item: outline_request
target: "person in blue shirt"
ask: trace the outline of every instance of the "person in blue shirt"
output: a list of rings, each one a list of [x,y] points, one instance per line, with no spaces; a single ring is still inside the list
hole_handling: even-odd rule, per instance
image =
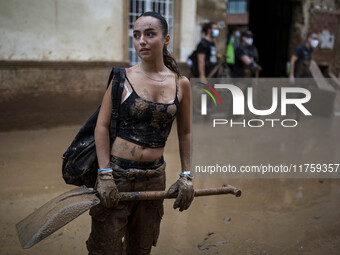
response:
[[[231,74],[233,78],[246,78],[255,77],[256,73],[257,73],[262,69],[258,63],[259,59],[258,52],[256,48],[253,44],[253,33],[248,30],[242,33],[239,47],[235,50],[235,65],[233,69]]]

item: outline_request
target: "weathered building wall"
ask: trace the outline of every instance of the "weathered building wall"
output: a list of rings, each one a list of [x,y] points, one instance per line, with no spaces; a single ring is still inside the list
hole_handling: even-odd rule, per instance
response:
[[[327,67],[333,71],[338,73],[340,66],[340,59],[337,58],[337,51],[340,51],[340,35],[339,31],[340,17],[340,12],[316,10],[312,10],[310,16],[310,27],[311,31],[316,31],[319,35],[320,41],[319,46],[315,53],[313,57],[319,66],[323,66]]]
[[[197,31],[200,31],[200,27],[204,22],[208,22],[212,21],[217,23],[220,29],[220,35],[215,39],[217,51],[217,53],[224,54],[226,45],[226,26],[225,22],[226,16],[226,0],[197,0]],[[198,36],[197,41],[202,37]]]
[[[300,1],[293,1],[293,19],[290,38],[290,53],[291,55],[296,46],[305,42],[307,34],[312,31],[317,33],[319,35],[320,39],[319,47],[316,48],[313,53],[313,58],[317,63],[320,66],[328,67],[329,70],[338,75],[340,74],[340,1],[330,0],[302,0]]]
[[[127,19],[123,16],[128,14],[127,6],[128,2],[123,0],[36,0],[14,1],[0,0],[0,126],[0,130],[24,129],[50,127],[57,125],[78,124],[84,122],[89,115],[99,105],[105,89],[107,79],[112,66],[128,66],[128,57],[126,45],[123,40],[127,35]]]
[[[120,0],[99,0],[95,2],[88,0],[84,1],[74,0],[38,0],[12,1],[0,0],[0,93],[0,103],[18,93],[27,92],[49,91],[54,92],[68,88],[77,88],[79,84],[85,89],[92,89],[98,85],[98,78],[94,77],[101,74],[98,69],[109,71],[113,64],[121,66],[127,66],[128,54],[123,52],[126,46],[123,42],[124,37],[127,37],[127,24],[123,16],[123,11],[127,16],[126,1]]]
[[[25,129],[47,127],[69,124],[81,124],[94,111],[99,104],[105,91],[106,82],[112,66],[129,67],[128,51],[129,41],[128,31],[129,1],[125,0],[27,0],[23,1],[11,0],[0,0],[0,130]],[[184,75],[190,74],[185,62],[187,57],[196,46],[196,0],[175,0],[175,15],[174,54]]]
[[[187,58],[195,48],[196,46],[196,0],[182,0],[181,12],[180,33],[181,31],[180,40],[180,59],[178,59],[178,60],[185,63]],[[176,19],[175,22],[176,24]]]
[[[0,0],[0,60],[48,60],[59,61],[63,60],[86,61],[92,61],[96,60],[107,61],[125,61],[122,49],[123,43],[123,0],[96,0],[95,3],[90,0],[34,0],[16,1]]]
[[[94,111],[100,103],[105,92],[106,84],[112,66],[122,66],[121,62],[53,62],[33,62],[29,63],[17,61],[10,63],[0,63],[0,131],[18,129],[44,128],[53,127],[57,125],[70,125],[83,123]]]

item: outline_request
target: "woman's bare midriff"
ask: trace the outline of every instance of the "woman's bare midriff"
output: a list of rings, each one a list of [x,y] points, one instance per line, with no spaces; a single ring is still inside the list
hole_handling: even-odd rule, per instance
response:
[[[130,160],[137,161],[151,161],[155,160],[159,158],[163,155],[164,151],[164,147],[156,148],[150,148],[138,145],[126,140],[119,137],[116,137],[114,142],[113,143],[111,151],[111,154],[118,157]]]

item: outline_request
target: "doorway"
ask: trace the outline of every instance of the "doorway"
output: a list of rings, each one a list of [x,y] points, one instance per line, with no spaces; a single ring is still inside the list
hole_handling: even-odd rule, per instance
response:
[[[260,74],[261,77],[286,77],[287,61],[290,61],[289,50],[290,33],[292,17],[292,1],[286,0],[278,0],[274,1],[270,0],[263,0],[261,1],[249,0],[249,28],[255,35],[254,40],[254,44],[258,49],[260,58],[259,62],[263,69]]]

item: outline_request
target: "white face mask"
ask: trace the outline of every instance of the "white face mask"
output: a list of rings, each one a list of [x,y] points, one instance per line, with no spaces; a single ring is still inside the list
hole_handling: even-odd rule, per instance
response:
[[[253,38],[245,38],[244,41],[245,41],[247,45],[251,46],[253,43]]]
[[[312,48],[316,48],[318,45],[319,41],[315,39],[314,39],[310,41],[310,44]]]
[[[211,33],[212,37],[218,37],[219,35],[219,30],[217,29],[213,29],[212,31],[212,35]]]
[[[240,36],[240,32],[238,30],[235,34],[236,37],[239,37]]]

